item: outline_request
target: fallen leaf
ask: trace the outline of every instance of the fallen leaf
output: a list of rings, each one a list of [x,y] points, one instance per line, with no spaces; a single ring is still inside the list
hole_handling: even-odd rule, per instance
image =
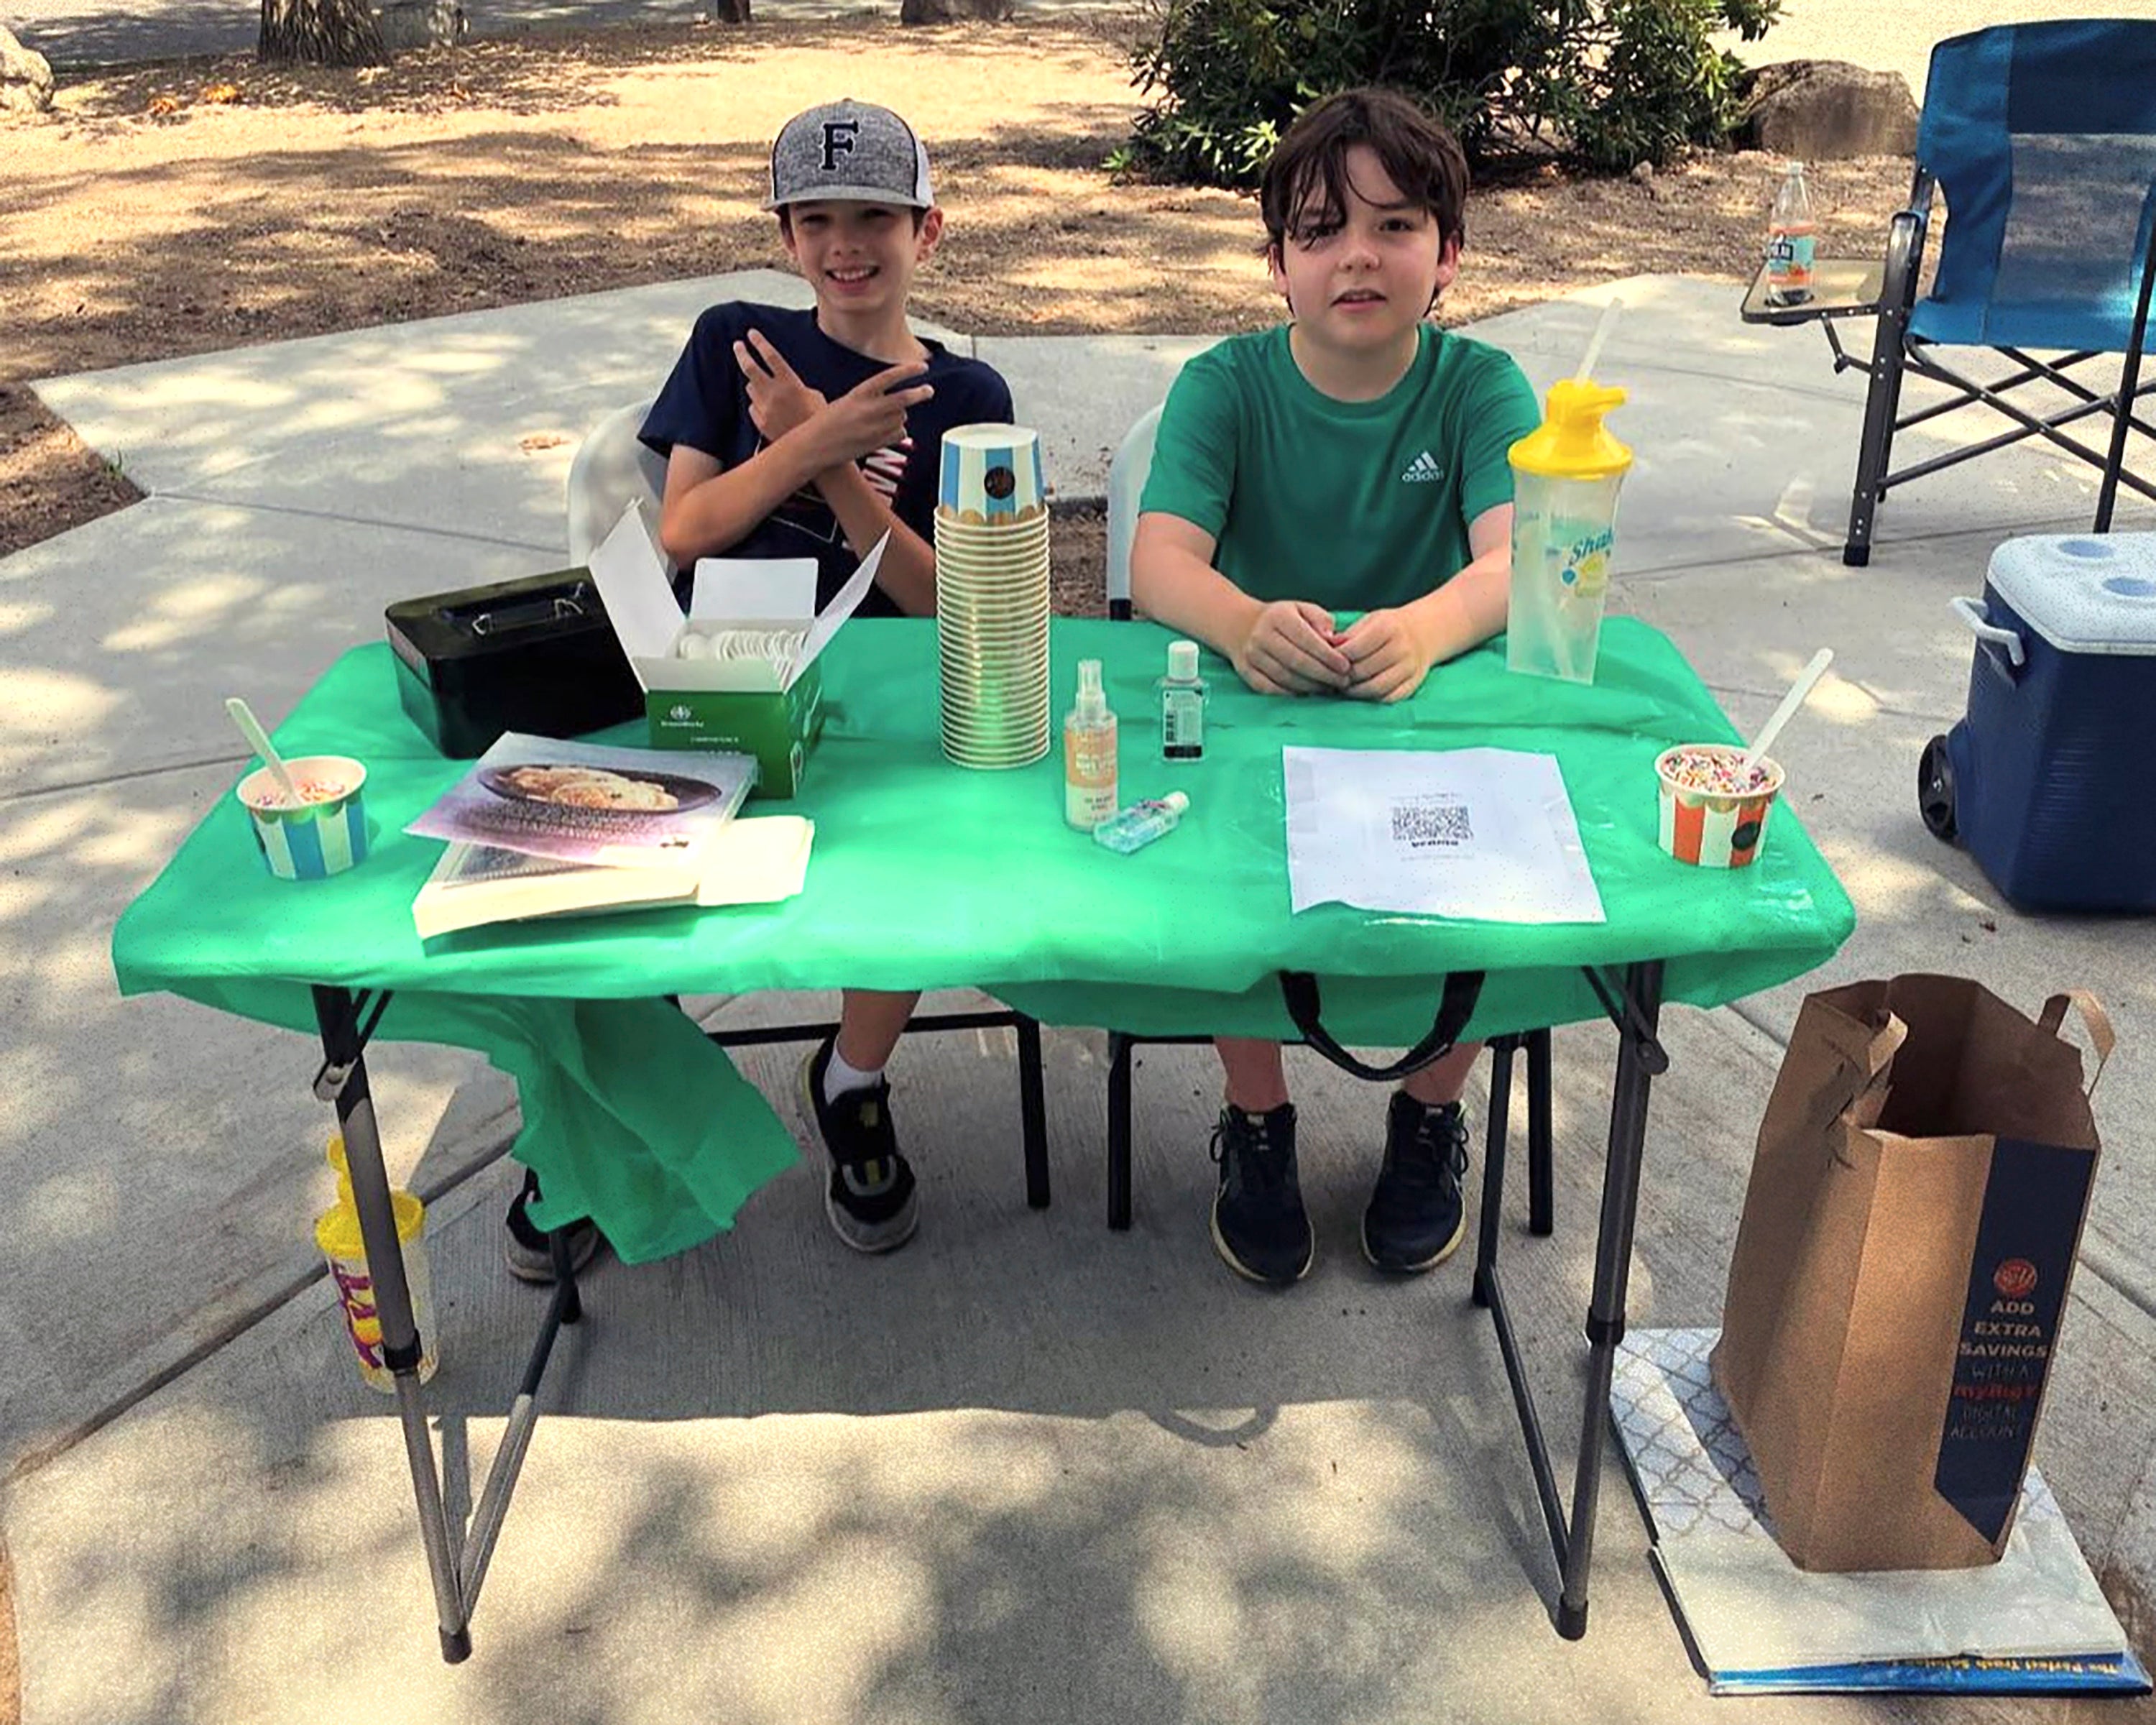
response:
[[[198,99],[201,103],[214,105],[228,105],[239,102],[243,100],[241,90],[234,84],[225,82],[206,86]]]
[[[1989,918],[1979,918],[1979,926],[1986,932],[1994,933],[1998,932],[1998,924],[1995,920]]]
[[[147,113],[152,117],[168,117],[178,112],[182,105],[177,98],[168,94],[157,95],[148,104]]]
[[[527,453],[535,452],[561,446],[572,441],[568,436],[561,433],[548,432],[527,434],[519,439],[519,449]]]

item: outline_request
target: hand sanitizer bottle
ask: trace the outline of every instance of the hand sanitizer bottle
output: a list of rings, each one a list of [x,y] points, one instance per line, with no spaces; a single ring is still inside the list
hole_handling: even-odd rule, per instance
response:
[[[1187,793],[1178,791],[1168,793],[1164,798],[1138,802],[1093,829],[1094,840],[1121,854],[1129,854],[1173,830],[1189,805]]]
[[[1117,721],[1107,706],[1102,684],[1101,660],[1088,660],[1079,662],[1079,683],[1075,705],[1065,721],[1065,814],[1069,825],[1089,833],[1115,814],[1117,807]]]
[[[1199,674],[1199,647],[1194,640],[1178,639],[1168,644],[1168,674],[1158,685],[1161,706],[1161,752],[1163,760],[1197,760],[1204,754],[1206,685]]]

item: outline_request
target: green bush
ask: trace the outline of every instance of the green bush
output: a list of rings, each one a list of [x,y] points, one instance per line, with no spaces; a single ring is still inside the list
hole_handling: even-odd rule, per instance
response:
[[[1781,0],[1166,0],[1157,31],[1134,52],[1135,85],[1156,99],[1111,166],[1229,187],[1255,185],[1280,131],[1322,95],[1355,85],[1385,84],[1411,92],[1452,126],[1472,157],[1484,159],[1516,147],[1553,147],[1596,169],[1620,170],[1644,159],[1660,165],[1684,144],[1721,142],[1737,121],[1738,62],[1709,39],[1724,27],[1756,40],[1777,15]]]

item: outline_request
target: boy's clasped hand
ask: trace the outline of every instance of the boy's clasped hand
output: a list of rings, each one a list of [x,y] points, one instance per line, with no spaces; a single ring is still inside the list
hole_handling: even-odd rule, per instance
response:
[[[1368,612],[1344,631],[1336,629],[1333,614],[1311,601],[1281,600],[1263,605],[1232,662],[1245,684],[1260,694],[1334,694],[1383,703],[1407,698],[1418,689],[1431,666],[1433,655],[1404,608],[1386,608]]]

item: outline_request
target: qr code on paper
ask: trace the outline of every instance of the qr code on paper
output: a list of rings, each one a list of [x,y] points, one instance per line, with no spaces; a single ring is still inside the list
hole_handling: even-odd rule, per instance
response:
[[[1414,849],[1457,847],[1471,843],[1474,837],[1467,805],[1456,801],[1431,799],[1394,805],[1391,814],[1394,842]]]

